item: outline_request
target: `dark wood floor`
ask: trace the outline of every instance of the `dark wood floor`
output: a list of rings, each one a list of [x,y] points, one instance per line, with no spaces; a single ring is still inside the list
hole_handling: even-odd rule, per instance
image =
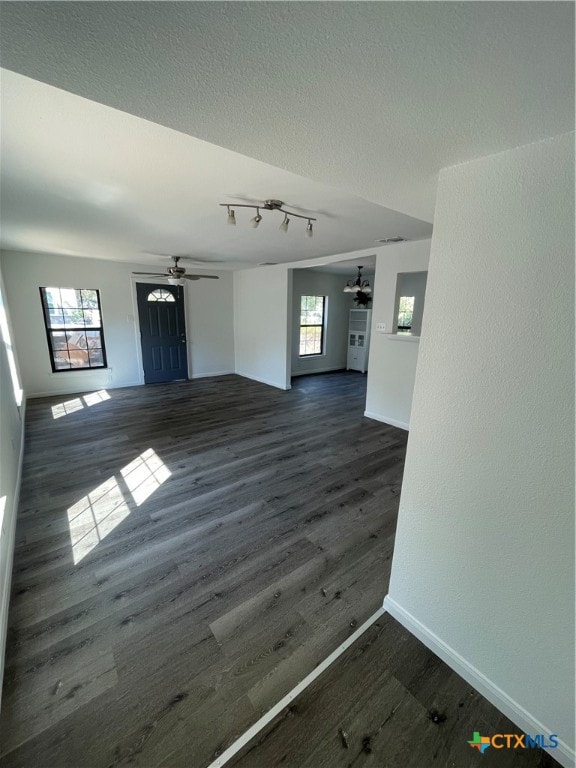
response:
[[[364,418],[365,377],[354,372],[296,379],[289,393],[233,376],[182,383],[109,391],[110,399],[65,397],[34,400],[28,404],[26,453],[17,538],[0,737],[0,766],[182,766],[202,768],[327,656],[381,605],[387,586],[407,433]]]
[[[0,732],[0,768],[94,768],[120,766],[204,768],[380,607],[387,588],[407,433],[364,418],[365,376],[351,372],[296,379],[289,393],[234,376],[121,390],[102,395],[32,400],[28,406],[25,464],[19,515]],[[284,768],[446,766],[510,765],[510,755],[478,756],[465,743],[474,728],[490,732],[506,727],[502,716],[389,617],[382,618],[236,761],[239,768]],[[542,756],[517,754],[514,765],[535,766]],[[427,718],[434,706],[448,715],[441,727]],[[346,750],[338,727],[348,733]]]
[[[386,613],[303,693],[280,714],[228,764],[232,768],[427,768],[532,768],[559,767],[550,754],[538,749],[497,749],[489,747],[482,756],[468,744],[476,730],[482,735],[517,734],[520,730],[476,692]]]

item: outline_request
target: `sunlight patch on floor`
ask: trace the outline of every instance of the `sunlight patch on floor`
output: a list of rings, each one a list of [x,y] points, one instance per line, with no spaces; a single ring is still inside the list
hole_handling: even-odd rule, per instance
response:
[[[52,411],[53,419],[57,419],[69,414],[77,411],[83,409],[83,405],[80,398],[75,398],[68,401],[52,406]]]
[[[67,510],[74,564],[78,564],[87,555],[130,514],[129,500],[120,486],[125,484],[135,504],[139,506],[155,492],[172,474],[153,449],[147,449],[134,460],[121,469],[119,478],[112,476]]]
[[[71,539],[74,563],[79,563],[104,538],[121,522],[131,513],[116,479],[111,477],[67,510]]]
[[[136,459],[124,468],[121,473],[136,505],[139,506],[172,474],[155,452],[154,450],[149,449],[144,452]]]
[[[103,402],[110,399],[109,393],[105,389],[103,390],[97,391],[83,396],[83,400],[87,406],[91,406],[100,402]]]
[[[82,409],[86,406],[85,405],[89,407],[96,404],[110,399],[110,396],[106,390],[101,390],[91,393],[89,393],[81,397],[77,397],[59,404],[52,406],[52,411],[53,419],[57,419]]]

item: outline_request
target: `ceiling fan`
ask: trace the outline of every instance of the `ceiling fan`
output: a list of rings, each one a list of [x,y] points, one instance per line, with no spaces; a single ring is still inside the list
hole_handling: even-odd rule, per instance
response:
[[[181,256],[171,256],[172,259],[175,265],[166,267],[166,273],[134,272],[131,274],[166,278],[171,285],[182,285],[184,280],[190,280],[195,281],[203,278],[212,279],[219,279],[218,276],[211,275],[187,274],[185,268],[178,266]]]
[[[201,257],[183,253],[177,254],[146,251],[141,252],[145,254],[161,258],[173,258],[176,256],[180,259],[191,262],[194,264],[213,264],[224,263],[226,259],[217,259],[209,257]]]

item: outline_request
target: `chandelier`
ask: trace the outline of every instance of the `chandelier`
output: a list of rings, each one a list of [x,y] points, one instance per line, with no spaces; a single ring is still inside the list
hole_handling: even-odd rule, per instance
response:
[[[347,281],[346,285],[343,290],[343,292],[352,293],[356,293],[361,292],[365,294],[370,294],[372,291],[369,281],[362,279],[362,272],[363,266],[357,266],[358,272],[355,279]]]
[[[284,209],[284,202],[274,199],[269,199],[260,204],[239,204],[220,203],[219,205],[227,208],[227,212],[228,216],[227,221],[228,225],[236,226],[235,208],[250,208],[256,210],[256,215],[249,221],[252,227],[257,229],[262,219],[260,210],[278,211],[284,214],[284,218],[279,228],[282,232],[287,233],[289,224],[291,218],[305,219],[308,223],[304,231],[309,238],[313,236],[313,223],[317,219],[306,215],[298,214]]]

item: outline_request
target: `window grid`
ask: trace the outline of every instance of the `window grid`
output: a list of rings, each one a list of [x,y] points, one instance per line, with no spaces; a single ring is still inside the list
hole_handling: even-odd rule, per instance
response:
[[[399,330],[410,330],[412,326],[415,297],[401,296],[399,302],[399,308],[397,328]]]
[[[326,296],[301,296],[300,319],[300,333],[299,356],[302,357],[319,355],[323,352]]]
[[[173,294],[169,291],[165,289],[160,288],[153,291],[148,295],[147,300],[149,302],[175,302],[175,298]]]
[[[78,289],[47,287],[41,287],[40,291],[52,371],[57,372],[103,368],[107,367],[103,330],[101,318],[101,309],[99,291],[95,289]]]

